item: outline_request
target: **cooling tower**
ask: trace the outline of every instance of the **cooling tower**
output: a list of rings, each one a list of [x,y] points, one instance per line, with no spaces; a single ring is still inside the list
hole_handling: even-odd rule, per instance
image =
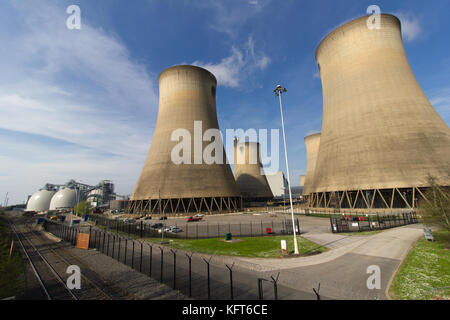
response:
[[[216,91],[217,81],[213,74],[203,68],[185,65],[171,67],[163,71],[159,77],[159,110],[152,142],[143,168],[131,198],[128,212],[155,213],[164,212],[168,213],[200,211],[231,211],[237,209],[239,193],[230,167],[226,160],[225,152],[221,139],[220,144],[223,155],[218,163],[208,164],[194,155],[200,149],[200,158],[211,141],[202,141],[203,134],[209,129],[218,129],[218,121],[216,111]],[[177,156],[187,156],[189,161],[178,164],[172,161],[172,150],[183,141],[191,149],[175,152]],[[190,134],[190,138],[170,139],[175,131],[179,133],[181,128],[182,132]]]
[[[426,187],[428,175],[434,176],[441,185],[449,186],[450,150],[450,135],[448,127],[430,103],[416,80],[408,62],[402,41],[400,20],[393,15],[382,14],[380,29],[368,29],[366,17],[358,18],[339,27],[323,39],[315,53],[321,76],[323,93],[323,118],[319,152],[313,180],[308,192],[314,192],[316,206],[327,207],[334,195],[341,207],[383,207],[406,208],[415,206],[415,199],[423,195],[420,187]]]
[[[299,178],[299,186],[303,188],[304,188],[305,181],[306,177],[306,175],[300,175]]]
[[[246,201],[265,201],[273,198],[273,195],[263,170],[263,167],[260,160],[260,144],[255,142],[246,142],[238,143],[235,139],[234,150],[234,173],[238,189],[242,196]]]
[[[321,133],[317,133],[308,136],[304,138],[306,149],[307,157],[307,161],[306,174],[303,191],[302,195],[307,195],[311,193],[311,188],[313,181],[316,166],[317,158],[319,150]]]

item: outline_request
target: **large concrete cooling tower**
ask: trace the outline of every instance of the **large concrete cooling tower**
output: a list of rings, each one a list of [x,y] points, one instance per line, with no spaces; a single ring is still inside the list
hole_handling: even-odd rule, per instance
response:
[[[264,172],[260,159],[260,144],[255,142],[246,142],[238,143],[235,139],[234,150],[234,173],[239,192],[241,193],[243,199],[247,201],[265,201],[273,198],[273,195]]]
[[[323,39],[315,53],[321,76],[323,92],[323,119],[318,158],[311,190],[314,194],[313,206],[328,207],[334,196],[339,206],[352,208],[363,207],[405,208],[414,207],[417,198],[423,197],[423,187],[428,186],[427,175],[434,176],[441,185],[450,186],[450,130],[430,103],[416,80],[407,60],[402,41],[400,20],[393,15],[382,14],[380,29],[368,29],[366,17],[358,18],[339,27]]]
[[[185,65],[171,67],[163,71],[159,77],[159,87],[160,91],[158,116],[152,142],[141,174],[133,192],[128,210],[129,212],[152,213],[200,212],[227,211],[236,210],[239,202],[239,193],[230,166],[226,161],[226,157],[222,142],[219,143],[224,153],[220,163],[206,164],[202,157],[205,147],[209,145],[212,141],[203,141],[202,137],[207,129],[218,129],[218,123],[216,111],[216,91],[217,81],[213,74],[203,68]],[[180,134],[180,128],[191,135],[186,144],[192,149],[176,152],[178,156],[185,156],[184,152],[190,153],[189,163],[176,164],[172,159],[172,152],[175,146],[185,142],[183,137],[172,141],[172,135],[176,129]]]
[[[307,158],[307,164],[303,191],[302,195],[308,195],[311,193],[315,170],[316,166],[320,143],[320,139],[321,135],[320,133],[316,133],[308,136],[304,138],[306,148]]]

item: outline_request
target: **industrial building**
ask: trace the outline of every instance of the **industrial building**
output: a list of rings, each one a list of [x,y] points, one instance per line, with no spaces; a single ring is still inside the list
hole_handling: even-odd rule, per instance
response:
[[[266,178],[275,200],[278,200],[283,199],[288,192],[288,184],[283,172],[279,170],[279,172],[272,173],[268,173],[266,174]]]
[[[98,185],[92,186],[71,180],[64,185],[52,184],[47,184],[41,189],[29,198],[25,211],[39,212],[59,210],[69,210],[75,207],[80,201],[88,201],[92,207],[109,207],[109,202],[117,197],[114,191],[114,184],[108,180],[101,181]]]
[[[141,173],[126,211],[151,214],[155,213],[212,212],[233,211],[238,209],[240,195],[230,167],[226,160],[226,155],[223,149],[223,163],[206,164],[203,160],[197,164],[194,156],[196,148],[200,147],[195,145],[196,135],[194,122],[201,122],[201,131],[197,133],[203,137],[205,132],[209,129],[219,129],[216,108],[216,92],[217,82],[215,76],[203,68],[187,65],[181,65],[165,69],[159,76],[159,110],[155,129],[151,145]],[[186,130],[191,135],[191,147],[190,163],[181,163],[177,164],[172,161],[171,152],[179,142],[171,140],[172,133],[179,128]],[[201,152],[211,142],[201,139]]]
[[[256,142],[244,142],[238,143],[237,138],[234,142],[234,174],[237,186],[243,200],[247,202],[254,202],[266,201],[272,199],[273,195],[268,182],[264,173],[263,167],[260,160],[260,145]]]
[[[416,80],[408,62],[402,40],[400,20],[393,15],[381,14],[381,28],[368,29],[366,17],[355,19],[337,28],[324,38],[316,50],[316,57],[322,82],[323,96],[323,117],[320,137],[305,137],[308,156],[305,189],[310,207],[361,208],[415,208],[419,198],[425,198],[424,191],[429,184],[428,177],[433,176],[441,186],[450,186],[450,132],[449,128],[430,103]]]

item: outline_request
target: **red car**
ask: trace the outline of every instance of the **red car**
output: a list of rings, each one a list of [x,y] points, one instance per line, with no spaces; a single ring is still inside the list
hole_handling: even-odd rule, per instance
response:
[[[188,222],[194,222],[202,220],[202,217],[195,217],[191,216],[185,220]]]

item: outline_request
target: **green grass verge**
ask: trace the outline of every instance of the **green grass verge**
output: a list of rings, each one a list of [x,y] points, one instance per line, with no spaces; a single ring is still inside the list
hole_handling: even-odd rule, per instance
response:
[[[241,241],[235,242],[225,242],[223,238],[195,239],[173,238],[164,237],[164,242],[167,242],[166,245],[174,248],[189,251],[210,254],[235,256],[267,258],[276,258],[283,257],[281,250],[281,240],[286,240],[288,250],[291,254],[294,250],[293,235],[285,236],[246,237],[234,237],[233,240],[239,239]],[[322,253],[328,249],[302,237],[297,236],[300,256],[307,256]],[[147,241],[154,243],[160,243],[162,238],[140,238],[136,235],[130,234],[129,238]],[[100,229],[106,230],[106,227],[99,225],[95,226]],[[120,235],[128,237],[128,233],[119,232]],[[112,229],[110,231],[115,232]]]
[[[390,293],[393,298],[404,300],[427,300],[436,297],[450,299],[450,288],[433,291],[434,288],[450,287],[450,231],[445,230],[433,231],[435,241],[431,242],[424,239],[418,241],[405,260],[395,278],[390,288]]]
[[[237,242],[225,242],[223,238],[215,238],[194,240],[184,239],[164,239],[170,243],[168,245],[175,248],[193,252],[222,255],[249,257],[272,258],[282,257],[281,248],[281,240],[287,240],[287,245],[288,251],[293,251],[294,245],[292,235],[287,236],[248,237],[236,237],[232,240],[241,240]],[[307,256],[321,253],[327,250],[327,249],[302,237],[297,237],[300,255]],[[152,242],[160,242],[161,238],[150,238],[145,239]]]
[[[22,259],[18,254],[13,254],[10,258],[9,254],[11,241],[4,217],[4,213],[0,211],[0,300],[12,296],[16,296],[22,289],[23,282],[22,277],[23,272]]]

